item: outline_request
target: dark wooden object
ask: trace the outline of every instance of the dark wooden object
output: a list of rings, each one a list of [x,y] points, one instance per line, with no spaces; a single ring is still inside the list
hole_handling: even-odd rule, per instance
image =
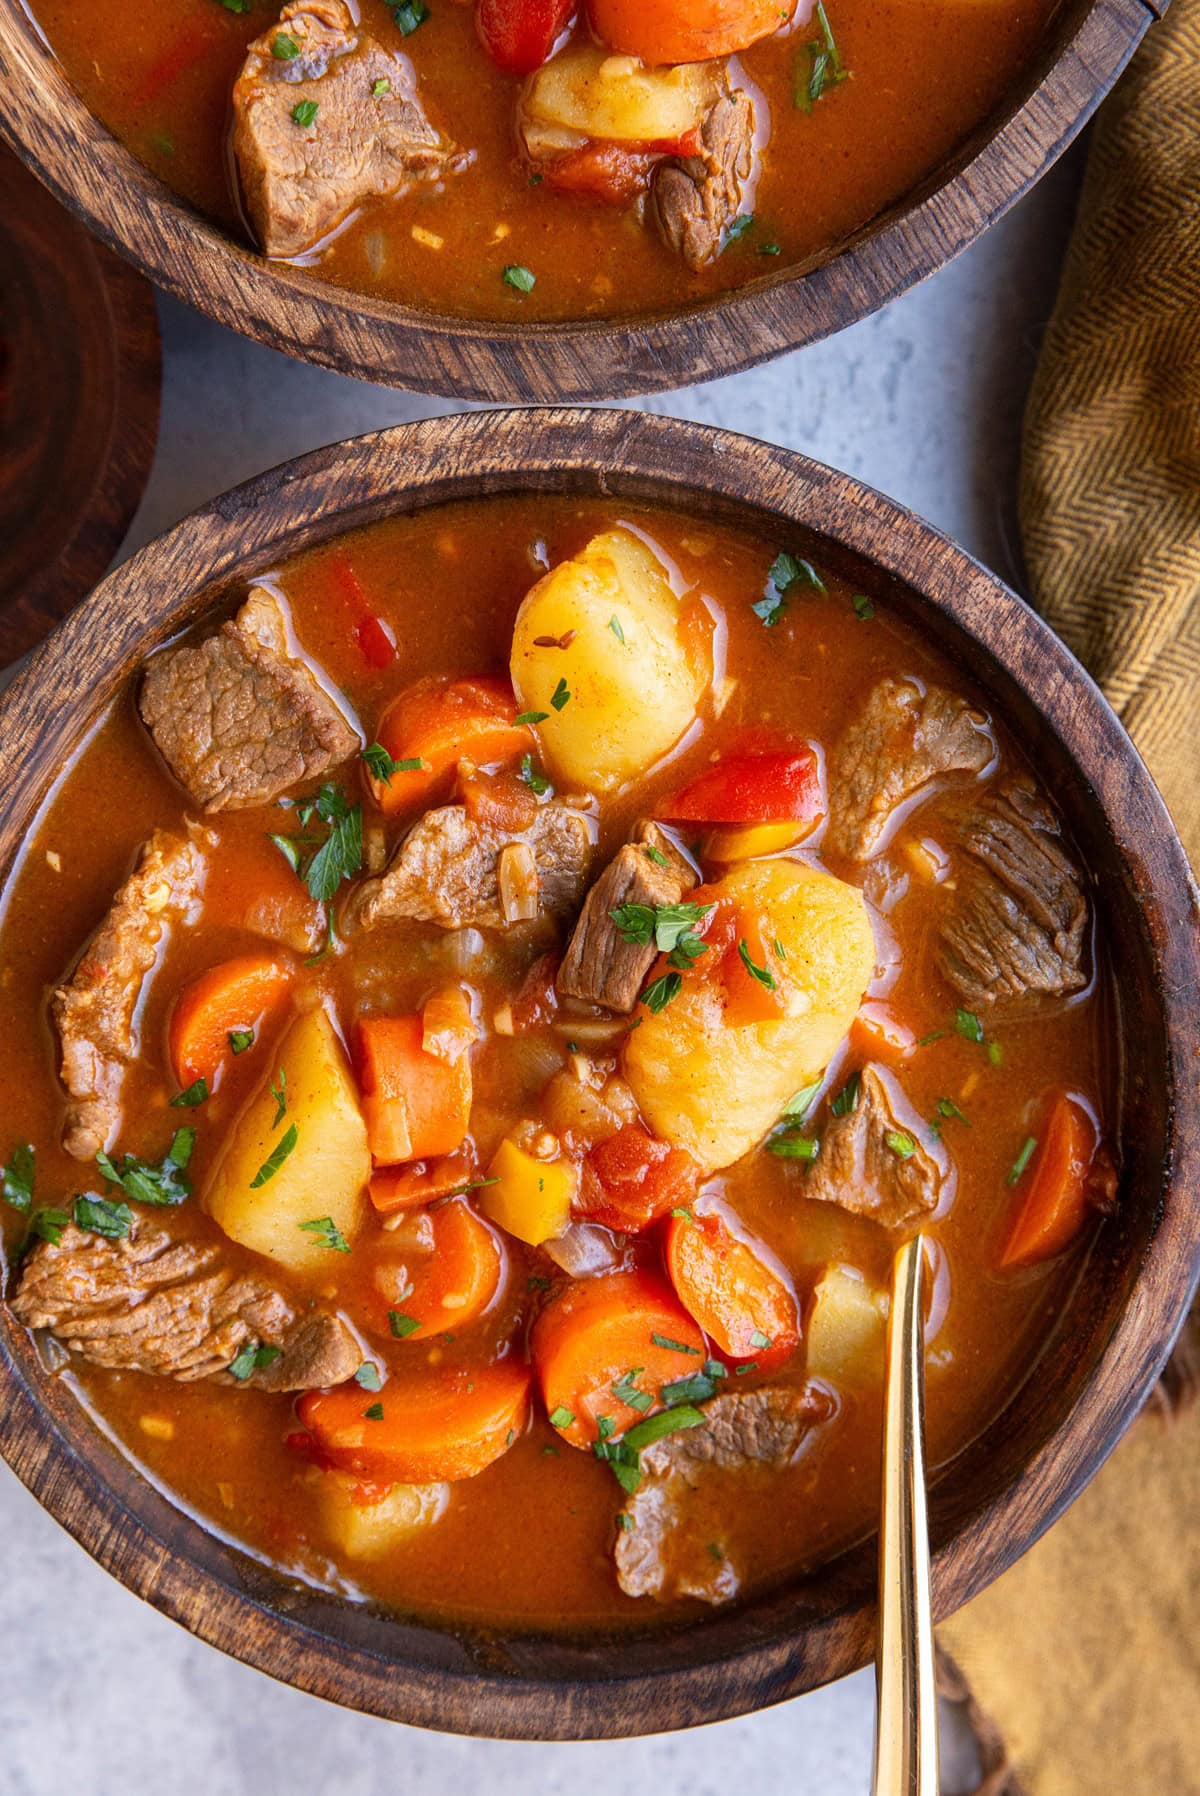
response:
[[[145,488],[157,437],[160,389],[160,343],[153,289],[131,268],[89,237],[15,158],[0,148],[0,668],[33,646],[101,578],[123,538]]]
[[[748,439],[642,414],[551,410],[460,415],[353,440],[298,459],[218,499],[123,564],[41,649],[0,703],[0,869],[11,866],[33,814],[78,739],[154,648],[266,569],[343,529],[454,498],[532,491],[602,494],[690,510],[710,523],[739,523],[825,565],[934,634],[1006,714],[1065,813],[1096,878],[1103,933],[1116,955],[1123,1061],[1122,1200],[1032,1377],[935,1485],[931,1500],[935,1609],[946,1616],[1022,1553],[1087,1483],[1147,1397],[1186,1313],[1200,1273],[1200,1156],[1196,1008],[1200,977],[1200,913],[1183,852],[1146,770],[1104,699],[1063,645],[1022,601],[926,523],[840,473]],[[271,1572],[170,1506],[96,1429],[62,1381],[46,1375],[29,1337],[0,1314],[0,1451],[52,1514],[121,1581],[209,1642],[282,1679],[336,1701],[420,1725],[499,1736],[565,1738],[634,1734],[705,1722],[773,1703],[865,1664],[874,1649],[875,1550],[867,1541],[813,1574],[688,1626],[615,1637],[460,1632],[337,1601]]]
[[[729,374],[830,334],[871,312],[947,262],[1028,190],[1076,135],[1127,61],[1155,14],[1145,0],[1067,0],[1050,25],[1045,46],[1007,103],[910,195],[812,263],[767,274],[732,293],[653,317],[539,325],[455,319],[343,291],[284,264],[268,262],[179,199],[94,119],[71,89],[19,0],[0,0],[0,131],[54,192],[102,238],[168,291],[232,328],[294,355],[372,381],[465,398],[543,402],[615,398]]]

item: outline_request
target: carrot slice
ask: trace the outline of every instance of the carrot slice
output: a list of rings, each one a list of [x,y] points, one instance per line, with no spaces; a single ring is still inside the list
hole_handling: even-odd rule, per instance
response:
[[[526,1364],[508,1360],[462,1371],[428,1372],[411,1382],[392,1379],[374,1396],[352,1382],[332,1390],[305,1393],[298,1405],[299,1418],[312,1437],[316,1449],[330,1463],[373,1482],[419,1483],[462,1480],[476,1475],[500,1457],[525,1428],[529,1413],[531,1374]]]
[[[399,1339],[427,1340],[433,1334],[467,1327],[490,1306],[501,1284],[506,1260],[498,1234],[461,1199],[454,1199],[429,1212],[432,1240],[429,1251],[389,1251],[393,1245],[384,1238],[377,1250],[372,1273],[377,1299],[377,1318],[380,1331]]]
[[[468,1128],[472,1091],[470,1060],[465,1053],[453,1060],[424,1051],[424,1020],[419,1013],[391,1017],[373,1016],[360,1019],[355,1035],[356,1061],[362,1095],[362,1105],[374,1163],[386,1165],[450,1153],[462,1143]]]
[[[795,0],[589,0],[589,14],[596,36],[614,50],[654,64],[680,64],[730,55],[783,27],[791,17]]]
[[[268,1018],[278,1017],[286,1001],[293,968],[284,958],[265,954],[250,954],[222,962],[199,975],[183,988],[174,1005],[168,1028],[168,1052],[177,1078],[184,1087],[203,1077],[211,1088],[222,1065],[233,1056],[229,1035],[239,1031],[258,1032]]]
[[[799,1306],[792,1288],[751,1243],[735,1236],[719,1215],[710,1212],[696,1217],[672,1218],[667,1230],[666,1263],[675,1291],[685,1308],[730,1359],[753,1362],[762,1370],[772,1369],[785,1362],[800,1344],[801,1330]]]
[[[461,759],[482,766],[514,760],[534,745],[529,726],[516,724],[516,703],[509,680],[490,675],[456,680],[433,676],[419,681],[398,696],[383,715],[378,728],[378,741],[395,762],[420,761],[421,767],[392,773],[387,782],[366,774],[375,803],[389,816],[427,802],[436,789],[447,781]]]
[[[1061,1253],[1078,1234],[1090,1213],[1089,1178],[1098,1145],[1095,1126],[1086,1108],[1064,1090],[1054,1095],[1021,1202],[998,1262],[1002,1269],[1024,1268]]]
[[[474,1161],[466,1152],[456,1152],[426,1160],[419,1159],[397,1169],[377,1172],[371,1178],[369,1189],[371,1200],[377,1211],[384,1215],[427,1206],[440,1198],[462,1190],[478,1176]]]
[[[645,1270],[608,1274],[574,1282],[541,1312],[531,1338],[534,1363],[547,1412],[563,1438],[582,1449],[598,1439],[618,1436],[646,1415],[662,1408],[661,1387],[697,1369],[704,1357],[704,1337],[663,1280]]]
[[[689,1154],[655,1138],[637,1124],[628,1124],[590,1149],[584,1163],[578,1209],[590,1219],[620,1232],[639,1232],[675,1206],[684,1205],[695,1192],[700,1169]]]

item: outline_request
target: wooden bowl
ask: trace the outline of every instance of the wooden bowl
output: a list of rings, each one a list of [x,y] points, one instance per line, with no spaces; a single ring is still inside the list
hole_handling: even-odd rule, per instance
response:
[[[600,494],[658,503],[763,532],[880,597],[935,635],[1010,721],[1068,817],[1098,884],[1106,938],[1116,949],[1123,1059],[1123,1197],[1031,1378],[934,1487],[930,1501],[936,1611],[946,1616],[1014,1561],[1084,1487],[1147,1397],[1190,1303],[1200,1268],[1200,1103],[1197,1099],[1195,1009],[1200,980],[1198,899],[1183,852],[1147,772],[1103,697],[1068,651],[1024,603],[925,522],[838,472],[752,440],[643,414],[552,410],[467,415],[424,422],[320,450],[235,489],[136,554],[63,623],[0,702],[0,869],[12,865],[30,820],[75,743],[150,652],[258,572],[349,527],[452,499],[509,492]],[[45,1506],[116,1577],[204,1639],[269,1673],[327,1698],[414,1724],[499,1737],[573,1738],[635,1734],[706,1722],[779,1701],[861,1666],[873,1652],[875,1548],[868,1540],[809,1577],[690,1625],[615,1637],[467,1631],[416,1623],[285,1581],[171,1506],[102,1435],[4,1311],[0,1317],[0,1451]]]
[[[811,263],[769,273],[735,291],[684,307],[637,317],[570,323],[489,322],[455,318],[343,291],[284,264],[268,262],[174,194],[100,124],[71,89],[20,0],[0,0],[0,130],[47,185],[102,238],[168,291],[222,323],[283,351],[370,381],[452,396],[497,401],[544,402],[615,398],[726,375],[827,335],[865,316],[956,256],[1040,177],[1081,128],[1129,58],[1155,14],[1147,0],[1063,0],[1040,52],[1006,102],[913,192]]]

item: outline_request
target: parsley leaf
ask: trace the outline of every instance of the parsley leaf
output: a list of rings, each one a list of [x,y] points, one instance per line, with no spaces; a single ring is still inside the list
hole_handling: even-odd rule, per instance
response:
[[[659,1412],[643,1420],[627,1431],[624,1437],[624,1444],[636,1452],[669,1434],[680,1430],[705,1425],[705,1418],[699,1410],[689,1405],[679,1405]]]
[[[794,85],[794,103],[798,110],[810,112],[828,89],[848,79],[851,72],[844,69],[823,2],[817,0],[815,16],[821,35],[802,46],[808,58],[808,70],[798,61]]]
[[[267,1368],[281,1357],[282,1350],[276,1346],[260,1344],[250,1340],[245,1343],[227,1369],[231,1375],[240,1382],[244,1382],[256,1371]]]
[[[796,557],[785,551],[780,551],[769,568],[763,597],[752,605],[751,610],[768,627],[778,624],[786,609],[788,602],[800,589],[823,593],[827,590],[824,581],[810,562]]]
[[[34,1188],[36,1155],[33,1145],[27,1142],[15,1144],[0,1177],[0,1193],[6,1202],[19,1212],[26,1213],[30,1210]]]
[[[904,1131],[896,1130],[887,1132],[885,1139],[887,1147],[900,1158],[905,1159],[912,1157],[916,1150],[916,1144],[911,1135]]]
[[[382,1387],[381,1376],[377,1365],[369,1361],[364,1361],[354,1375],[355,1381],[361,1388],[371,1391],[379,1391]]]
[[[1007,1185],[1012,1186],[1017,1184],[1027,1168],[1038,1144],[1037,1138],[1030,1136],[1025,1141],[1014,1163],[1007,1176]]]
[[[679,995],[682,985],[682,980],[679,972],[671,971],[662,975],[647,986],[641,995],[640,1000],[652,1014],[658,1014]]]
[[[982,1025],[977,1015],[967,1010],[960,1008],[955,1011],[955,1027],[958,1034],[968,1040],[977,1043],[982,1043],[984,1039],[984,1033]]]
[[[534,711],[524,711],[517,714],[514,721],[518,725],[534,726],[548,720],[549,712]]]
[[[970,1127],[970,1120],[956,1103],[950,1098],[942,1097],[937,1100],[936,1109],[938,1116],[944,1118],[953,1118]]]
[[[250,1182],[250,1189],[259,1188],[273,1178],[296,1146],[298,1137],[297,1125],[293,1122]],[[298,1225],[303,1229],[317,1230],[321,1225],[309,1222]],[[341,1239],[340,1234],[337,1242],[327,1240],[326,1245],[337,1246]],[[349,1251],[348,1245],[343,1242],[338,1251]],[[324,1218],[331,1230],[336,1233],[329,1218]]]
[[[831,1114],[837,1117],[843,1117],[852,1113],[857,1107],[861,1086],[861,1070],[855,1070],[850,1075],[830,1104]]]
[[[368,1419],[374,1421],[380,1421],[384,1419],[384,1409],[381,1402],[376,1402],[367,1408],[363,1413],[364,1419]]]
[[[623,628],[618,617],[614,614],[609,621],[608,627],[622,645],[625,645],[626,640]]]
[[[351,878],[360,868],[362,861],[362,813],[360,804],[355,806],[332,823],[329,837],[314,855],[305,872],[304,879],[310,894],[318,903],[326,903],[334,897],[343,879]]]
[[[300,55],[300,46],[296,39],[285,33],[280,32],[274,37],[271,47],[272,57],[282,61],[292,61]]]
[[[537,766],[532,754],[527,753],[521,758],[520,777],[539,797],[550,789],[550,782]]]
[[[425,764],[421,757],[394,760],[386,749],[378,742],[374,742],[361,752],[361,758],[372,776],[386,785],[390,785],[392,777],[396,772],[420,771]]]
[[[852,596],[852,604],[858,621],[868,621],[875,616],[875,606],[868,595],[857,593]]]
[[[559,712],[566,706],[572,696],[565,679],[560,677],[549,702],[554,711]]]
[[[652,940],[660,952],[676,951],[685,934],[700,945],[684,951],[688,963],[705,951],[707,945],[694,935],[693,925],[714,909],[714,904],[683,903],[654,907],[637,903],[622,904],[610,911],[609,916],[625,941],[638,945],[648,945]]]
[[[575,1419],[573,1412],[560,1404],[549,1414],[549,1420],[552,1426],[559,1429],[565,1429],[572,1425]]]
[[[404,1339],[414,1333],[422,1326],[420,1321],[399,1311],[389,1309],[388,1316],[390,1331],[393,1337],[397,1339]]]
[[[743,964],[752,977],[770,991],[776,990],[777,982],[767,967],[760,967],[753,959],[745,938],[740,938],[738,944],[738,954]]]
[[[766,1144],[767,1151],[778,1157],[796,1159],[811,1162],[817,1158],[820,1147],[819,1138],[806,1136],[797,1130],[786,1129],[771,1137]]]
[[[526,294],[530,292],[536,283],[536,277],[527,267],[520,265],[507,265],[502,272],[502,278],[504,282],[519,293]]]
[[[73,1219],[78,1228],[96,1233],[108,1239],[123,1239],[129,1236],[134,1215],[128,1205],[90,1194],[75,1197],[73,1209]]]
[[[269,1082],[270,1093],[276,1099],[277,1109],[271,1125],[272,1130],[278,1128],[287,1112],[287,1080],[286,1069],[281,1064],[278,1075],[278,1086],[273,1082]]]
[[[253,1046],[255,1037],[253,1030],[245,1029],[239,1029],[228,1032],[227,1038],[232,1053],[236,1056],[246,1051]]]
[[[652,1332],[651,1339],[653,1344],[663,1349],[689,1355],[699,1356],[700,1350],[689,1344]]]
[[[296,102],[291,111],[291,116],[293,121],[298,127],[307,128],[315,122],[319,108],[319,103],[311,100]]]
[[[390,90],[390,80],[385,77],[376,78],[372,83],[372,95],[376,98],[380,98],[387,94]]]
[[[818,1079],[802,1089],[785,1105],[780,1117],[798,1122],[803,1120],[820,1091],[823,1081]]]
[[[318,1238],[321,1245],[332,1251],[348,1254],[352,1251],[350,1245],[340,1230],[329,1216],[307,1220],[297,1225],[302,1231],[310,1233]],[[295,1124],[288,1131],[289,1135],[295,1135]]]
[[[170,1107],[195,1107],[205,1102],[210,1094],[205,1077],[199,1077],[190,1085],[169,1100]]]
[[[694,1405],[708,1400],[718,1393],[720,1381],[727,1377],[727,1369],[720,1361],[708,1359],[702,1368],[686,1376],[662,1385],[660,1393],[663,1403],[669,1408]]]
[[[185,1172],[195,1144],[196,1130],[186,1126],[176,1131],[166,1154],[159,1163],[149,1162],[127,1153],[122,1158],[119,1165],[103,1152],[96,1156],[96,1163],[108,1182],[122,1188],[126,1196],[142,1204],[160,1207],[179,1205],[189,1196],[192,1186]]]
[[[611,1387],[613,1396],[624,1405],[643,1413],[652,1406],[653,1398],[651,1393],[640,1389],[635,1382],[644,1370],[643,1366],[627,1370]]]

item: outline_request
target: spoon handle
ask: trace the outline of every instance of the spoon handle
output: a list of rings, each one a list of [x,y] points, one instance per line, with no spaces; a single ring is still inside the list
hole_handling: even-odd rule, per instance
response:
[[[888,1335],[882,1510],[879,1559],[879,1615],[876,1664],[877,1708],[873,1796],[939,1796],[938,1733],[930,1579],[924,1443],[924,1338],[923,1289],[926,1260],[920,1235],[902,1246],[894,1259]]]

